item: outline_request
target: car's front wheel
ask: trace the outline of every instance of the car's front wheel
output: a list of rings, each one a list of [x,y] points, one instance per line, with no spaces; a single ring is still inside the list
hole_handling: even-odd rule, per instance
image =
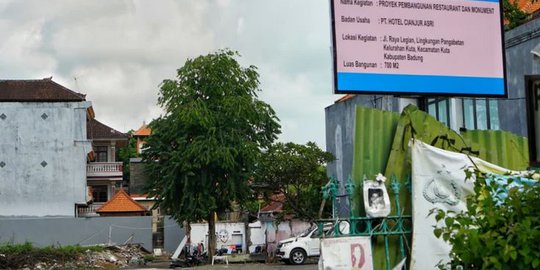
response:
[[[298,249],[293,249],[291,252],[290,257],[289,259],[292,264],[298,265],[302,264],[306,261],[307,257],[306,253],[303,249],[297,248]]]

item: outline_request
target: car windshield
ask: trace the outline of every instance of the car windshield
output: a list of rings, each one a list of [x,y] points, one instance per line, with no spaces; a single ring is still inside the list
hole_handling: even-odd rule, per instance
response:
[[[311,227],[302,233],[301,233],[299,237],[305,237],[309,235],[313,230],[317,228],[316,225],[315,227]]]

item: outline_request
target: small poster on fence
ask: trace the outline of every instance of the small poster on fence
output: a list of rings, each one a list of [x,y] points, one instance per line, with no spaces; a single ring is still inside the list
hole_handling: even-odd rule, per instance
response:
[[[356,237],[350,237],[328,238],[321,239],[321,250],[320,265],[322,265],[322,269],[345,270],[345,269],[350,270],[369,270],[373,269],[370,237],[366,236],[358,236]]]

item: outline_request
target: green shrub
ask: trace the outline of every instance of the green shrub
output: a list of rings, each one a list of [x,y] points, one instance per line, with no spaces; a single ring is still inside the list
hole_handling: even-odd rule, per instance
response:
[[[150,254],[146,254],[148,255],[144,255],[144,260],[150,262],[152,262],[156,260],[157,259],[154,255]]]
[[[437,221],[444,221],[444,226],[434,228],[435,237],[441,238],[452,246],[450,257],[450,262],[442,262],[438,267],[442,269],[449,266],[454,270],[459,264],[465,269],[540,269],[540,185],[523,183],[518,188],[512,183],[520,181],[520,177],[510,177],[502,181],[492,181],[483,174],[475,172],[476,180],[474,186],[475,194],[467,197],[467,212],[456,213],[451,211],[432,210]],[[472,173],[467,172],[469,179]]]

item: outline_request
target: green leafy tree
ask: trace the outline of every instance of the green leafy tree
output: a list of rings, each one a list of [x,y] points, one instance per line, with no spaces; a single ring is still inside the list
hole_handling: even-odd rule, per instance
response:
[[[507,31],[508,30],[512,29],[524,23],[527,18],[528,14],[521,10],[519,8],[517,5],[517,1],[503,0],[503,16],[507,23],[505,27]],[[532,4],[538,0],[531,0]]]
[[[258,187],[259,191],[265,191],[267,199],[272,194],[281,193],[285,195],[284,206],[284,214],[291,214],[298,218],[310,221],[317,219],[322,199],[321,189],[328,181],[326,174],[326,164],[334,159],[333,155],[320,149],[315,143],[309,141],[306,145],[302,145],[288,142],[290,143],[277,143],[273,145],[264,153],[259,161],[254,175],[255,187]]]
[[[130,158],[135,158],[141,156],[137,153],[136,144],[137,140],[133,137],[134,131],[135,130],[130,130],[126,133],[129,135],[129,139],[127,145],[123,147],[118,149],[116,156],[117,156],[119,161],[123,162],[123,172],[124,180],[125,180],[129,181],[130,177]]]
[[[274,110],[266,103],[258,99],[259,83],[259,76],[255,66],[241,67],[236,59],[240,54],[229,50],[223,50],[214,53],[187,60],[183,67],[177,70],[176,78],[163,81],[159,94],[158,103],[164,110],[165,114],[152,122],[150,126],[152,133],[146,141],[147,148],[143,153],[150,179],[148,189],[150,196],[156,196],[160,209],[172,215],[178,223],[206,220],[209,225],[209,256],[215,253],[215,212],[221,213],[230,208],[232,202],[242,203],[244,199],[250,195],[248,180],[261,150],[270,146],[280,132],[280,126]]]
[[[509,177],[505,184],[492,181],[487,181],[485,175],[476,171],[476,180],[474,184],[474,194],[467,197],[466,212],[455,213],[451,211],[433,210],[437,221],[444,221],[442,226],[436,227],[434,231],[435,236],[441,238],[452,246],[450,257],[451,261],[438,266],[444,270],[448,266],[455,270],[459,264],[466,269],[540,269],[540,217],[537,213],[540,213],[540,185],[522,183],[521,187],[511,184],[519,179]],[[471,171],[467,175],[471,177]]]

